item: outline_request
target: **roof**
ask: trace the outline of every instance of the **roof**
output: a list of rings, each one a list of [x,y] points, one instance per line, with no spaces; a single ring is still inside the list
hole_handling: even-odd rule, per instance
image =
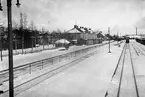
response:
[[[89,27],[89,29],[85,27],[80,26],[80,27],[76,25],[73,25],[75,26],[71,29],[66,32],[69,33],[94,33],[94,31],[92,31]]]
[[[73,28],[66,32],[69,33],[83,33],[85,31],[81,31],[83,30],[76,25],[74,25],[74,28]]]

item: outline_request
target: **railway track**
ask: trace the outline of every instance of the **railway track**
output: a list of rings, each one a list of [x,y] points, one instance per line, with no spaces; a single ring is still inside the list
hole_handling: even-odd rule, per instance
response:
[[[139,94],[137,85],[135,72],[134,67],[132,56],[130,49],[130,45],[128,44],[127,43],[124,51],[122,66],[121,69],[121,73],[119,81],[119,84],[117,92],[117,97],[124,97],[122,96],[126,97],[130,97],[128,96],[133,97],[139,97]]]
[[[75,65],[80,62],[93,55],[97,53],[98,50],[97,49],[93,52],[87,53],[87,50],[86,53],[85,51],[86,55],[80,57],[75,59],[76,60],[70,61],[71,62],[65,64],[52,69],[52,70],[47,71],[31,79],[20,84],[16,86],[14,86],[14,95],[17,95],[22,92],[38,84],[46,79],[47,79],[53,76],[66,69],[74,65]],[[0,97],[8,97],[9,91],[7,88],[4,92],[4,93],[1,94]],[[77,50],[76,52],[77,54],[76,54],[70,57],[76,56],[78,54],[78,52]]]
[[[145,53],[145,48],[143,46],[136,43],[136,47],[137,45],[139,49],[142,50],[143,55],[145,56],[145,55],[144,51]]]
[[[135,45],[131,44],[133,48],[137,55],[138,56],[139,56],[139,52],[138,51],[134,46]]]
[[[137,54],[138,56],[141,55],[145,56],[145,54],[142,48],[138,45],[136,44],[138,43],[134,43],[134,45],[132,42],[132,47],[133,47],[136,53],[139,53]]]
[[[105,95],[105,97],[140,97],[139,94],[138,87],[136,79],[135,69],[134,66],[135,64],[133,62],[132,55],[130,47],[131,44],[125,44],[125,46],[123,50],[119,60],[116,68],[113,74],[111,81],[111,83],[114,83],[113,81],[117,81],[117,83],[115,85],[113,84],[111,88],[108,89]]]
[[[131,64],[133,75],[134,82],[135,84],[136,96],[139,97],[140,97],[139,94],[137,83],[136,78],[135,69],[133,61],[131,52],[130,47],[129,45],[129,52],[130,56]]]

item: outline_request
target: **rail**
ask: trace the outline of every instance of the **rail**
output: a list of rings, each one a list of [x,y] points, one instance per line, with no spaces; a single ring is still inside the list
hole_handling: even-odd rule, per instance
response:
[[[130,55],[131,63],[133,74],[134,81],[135,85],[136,94],[138,94],[135,96],[140,97],[139,94],[138,86],[137,83],[136,78],[135,69],[132,56],[130,49],[130,45],[129,47],[129,51]]]
[[[136,78],[134,65],[131,52],[130,45],[128,44],[126,44],[126,47],[124,52],[122,65],[121,70],[121,75],[120,76],[118,89],[117,93],[117,97],[120,97],[121,90],[122,80],[123,82],[124,70],[125,65],[124,67],[125,63],[126,58],[125,60],[126,56],[126,54],[125,56],[126,52],[128,46],[128,51],[130,58],[130,60],[131,64],[130,62],[132,73],[132,75],[134,82],[136,94],[136,97],[140,97],[139,94],[137,83]]]

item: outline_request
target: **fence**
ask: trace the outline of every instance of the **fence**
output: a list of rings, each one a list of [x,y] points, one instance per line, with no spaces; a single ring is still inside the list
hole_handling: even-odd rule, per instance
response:
[[[36,61],[31,63],[26,64],[16,67],[12,68],[14,69],[14,78],[16,78],[21,75],[30,74],[33,72],[40,70],[41,70],[47,67],[55,64],[64,60],[71,60],[69,59],[80,57],[92,52],[95,50],[97,49],[95,48],[102,46],[100,45],[104,45],[108,43],[104,43],[102,44],[97,45],[93,46],[90,46],[83,49],[78,50],[70,52],[60,55],[55,56],[50,58],[45,59]],[[5,82],[3,81],[8,81],[9,79],[9,72],[8,74],[9,70],[7,68],[6,70],[0,71],[0,78],[1,82],[0,83]]]

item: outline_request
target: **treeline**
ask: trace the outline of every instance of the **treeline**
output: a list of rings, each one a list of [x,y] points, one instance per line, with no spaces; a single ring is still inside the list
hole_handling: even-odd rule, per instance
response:
[[[20,13],[20,22],[19,26],[13,19],[12,31],[13,35],[13,48],[15,49],[28,48],[35,47],[37,43],[38,44],[44,44],[48,43],[48,33],[47,35],[45,34],[50,32],[44,30],[44,28],[41,30],[37,30],[37,28],[32,20],[29,26],[28,23],[28,18],[27,14],[23,13]],[[8,28],[5,27],[1,25],[0,28],[0,48],[3,49],[7,49],[8,47]]]
[[[20,13],[20,22],[19,26],[14,20],[13,22],[13,26],[12,30],[13,36],[13,48],[16,49],[20,49],[29,48],[37,46],[37,44],[40,45],[45,45],[54,44],[56,40],[64,38],[68,40],[72,40],[74,38],[70,35],[68,35],[68,33],[64,31],[63,32],[58,29],[54,31],[53,30],[50,34],[50,32],[45,30],[45,28],[42,28],[42,30],[38,30],[33,21],[28,25],[28,17],[26,13]],[[0,26],[0,48],[5,49],[9,48],[8,47],[8,29],[6,27]],[[100,33],[98,33],[97,36],[105,39],[105,37],[107,37],[111,39],[118,39],[118,35],[117,37],[116,35],[112,36],[108,34],[107,34],[103,36],[102,32]]]

